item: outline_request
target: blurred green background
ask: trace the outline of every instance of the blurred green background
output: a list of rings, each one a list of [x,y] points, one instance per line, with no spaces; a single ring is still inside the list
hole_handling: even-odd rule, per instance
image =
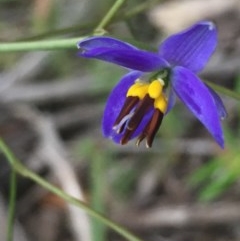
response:
[[[207,131],[179,101],[174,108],[165,118],[152,148],[147,150],[143,144],[138,149],[133,142],[125,146],[119,146],[103,138],[101,131],[101,119],[107,97],[112,88],[127,70],[101,61],[81,59],[77,57],[77,50],[69,50],[42,52],[5,53],[0,55],[0,134],[20,160],[27,166],[65,191],[85,201],[95,209],[131,230],[144,240],[154,241],[171,240],[177,241],[240,240],[240,200],[239,184],[240,170],[240,146],[239,103],[235,100],[222,95],[229,117],[222,122],[224,129],[226,146],[224,150],[220,149]],[[199,20],[206,19],[216,22],[219,33],[219,42],[217,50],[200,77],[240,93],[240,33],[239,29],[240,15],[240,5],[238,0],[164,0],[132,0],[125,3],[105,30],[111,35],[125,40],[147,49],[157,49],[158,44],[168,35],[181,30]],[[92,34],[93,30],[108,11],[115,1],[111,0],[0,0],[0,42],[48,39],[59,39]],[[19,177],[15,231],[15,240],[26,241],[80,241],[87,241],[124,240],[97,221],[90,219],[83,213],[26,179]],[[9,176],[10,168],[2,155],[0,161],[0,221],[0,241],[5,241]]]

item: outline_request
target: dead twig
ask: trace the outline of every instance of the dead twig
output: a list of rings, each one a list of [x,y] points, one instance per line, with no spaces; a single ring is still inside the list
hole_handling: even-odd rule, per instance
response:
[[[63,101],[70,100],[77,97],[82,97],[87,95],[89,96],[98,93],[102,93],[107,91],[105,86],[98,86],[94,85],[92,80],[88,77],[82,77],[80,78],[75,78],[64,80],[59,80],[38,84],[30,84],[18,86],[15,86],[0,94],[0,98],[2,101],[7,103],[12,102],[22,102],[34,104],[44,104],[52,102]]]
[[[44,117],[38,113],[36,113],[31,109],[24,106],[18,108],[19,115],[27,117],[29,122],[34,123],[36,130],[40,137],[40,143],[36,158],[42,161],[45,165],[49,166],[52,172],[55,176],[60,185],[65,192],[83,201],[85,198],[76,176],[71,165],[70,164],[68,154],[55,131],[55,127],[53,123],[50,118]],[[67,203],[69,214],[71,220],[72,226],[76,240],[91,241],[90,232],[90,228],[89,219],[85,212],[76,207],[71,205]]]
[[[6,91],[12,87],[17,83],[19,84],[19,82],[28,80],[41,71],[44,66],[44,62],[49,53],[45,52],[35,52],[33,53],[28,53],[23,56],[11,69],[5,72],[0,75],[0,93],[1,93]]]
[[[137,229],[141,230],[153,228],[164,228],[168,227],[177,228],[205,227],[219,225],[225,225],[231,223],[238,223],[240,220],[240,214],[239,203],[227,203],[225,202],[223,203],[203,205],[192,205],[170,206],[159,206],[149,209],[145,211],[135,210],[126,210],[116,214],[115,218],[116,220],[133,229]]]
[[[99,123],[99,127],[100,127],[101,117],[103,112],[104,106],[100,104],[86,104],[84,105],[80,105],[75,107],[69,108],[66,109],[62,111],[51,116],[52,121],[53,121],[56,128],[60,130],[65,129],[73,128],[74,127],[78,127],[84,124],[93,125],[96,123]]]

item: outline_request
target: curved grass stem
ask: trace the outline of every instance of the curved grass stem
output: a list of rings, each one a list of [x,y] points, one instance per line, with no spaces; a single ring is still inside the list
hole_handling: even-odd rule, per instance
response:
[[[76,43],[85,37],[77,37],[79,38],[75,38],[56,40],[49,40],[29,41],[18,42],[4,43],[0,43],[0,52],[28,51],[47,50],[57,50],[72,49],[76,48]]]
[[[16,172],[13,168],[11,171],[10,180],[10,184],[9,189],[10,187],[9,194],[9,200],[8,217],[8,222],[7,237],[7,241],[12,241],[13,239],[14,229],[14,225],[15,209],[16,197],[17,183],[16,176]]]
[[[127,0],[117,0],[112,6],[100,22],[96,27],[94,32],[98,32],[103,30],[112,20],[114,16],[115,16],[118,11]]]
[[[80,37],[67,39],[49,40],[31,41],[13,42],[9,43],[5,42],[6,43],[0,43],[0,52],[6,52],[27,51],[48,50],[55,50],[72,49],[76,48],[76,43],[82,39],[86,37],[87,36],[82,36]],[[93,35],[102,35],[105,33],[104,29],[111,21],[116,14],[119,9],[123,4],[127,0],[117,0],[110,9],[94,30]]]
[[[93,217],[97,220],[116,231],[119,234],[123,237],[130,241],[143,241],[130,232],[129,231],[118,224],[112,221],[103,215],[97,212],[92,209],[85,203],[69,195],[53,185],[48,182],[41,177],[30,170],[23,165],[21,163],[14,155],[2,139],[0,139],[0,149],[6,157],[9,162],[14,170],[19,174],[25,177],[30,179],[47,190],[54,194],[63,199],[67,202],[72,204],[82,209],[88,214]]]

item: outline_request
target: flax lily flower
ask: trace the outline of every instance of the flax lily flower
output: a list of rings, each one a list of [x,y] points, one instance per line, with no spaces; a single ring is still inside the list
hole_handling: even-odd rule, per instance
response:
[[[122,66],[130,70],[130,72],[121,78],[110,94],[105,109],[102,124],[103,133],[105,137],[113,139],[116,143],[125,144],[133,138],[137,138],[137,146],[144,139],[146,139],[146,146],[151,147],[155,136],[161,124],[163,117],[171,110],[174,105],[176,95],[185,105],[206,128],[211,134],[217,143],[223,148],[224,144],[223,132],[221,126],[221,119],[226,118],[226,111],[219,95],[199,79],[197,75],[205,66],[216,47],[217,43],[217,31],[215,26],[212,22],[202,21],[181,32],[168,37],[159,47],[158,53],[149,52],[138,48],[125,42],[109,37],[91,37],[78,42],[79,54],[81,57],[98,59]]]

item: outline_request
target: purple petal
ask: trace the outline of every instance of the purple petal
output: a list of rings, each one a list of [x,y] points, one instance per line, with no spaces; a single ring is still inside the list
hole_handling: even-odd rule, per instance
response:
[[[171,79],[174,90],[178,96],[182,101],[189,109],[202,123],[205,126],[215,139],[218,144],[223,148],[224,146],[224,142],[220,119],[218,114],[218,110],[215,103],[215,100],[204,83],[196,76],[192,72],[185,68],[181,67],[175,67],[173,70],[172,77]]]
[[[149,52],[147,51],[141,50],[129,44],[113,38],[107,37],[91,37],[77,43],[78,48],[80,49],[79,56],[87,58],[94,58],[113,63],[133,70],[137,70],[145,72],[149,72],[162,69],[168,66],[167,62],[156,53]]]
[[[135,81],[138,78],[142,75],[142,73],[138,71],[132,71],[123,77],[119,82],[114,88],[108,98],[104,112],[102,123],[102,129],[104,137],[112,139],[117,143],[119,143],[123,135],[124,131],[120,134],[118,134],[113,130],[113,126],[116,119],[122,108],[126,98],[126,94],[129,88]],[[139,126],[133,134],[131,138],[129,139],[132,139],[139,135],[142,131],[150,119],[153,113],[153,110],[150,110],[146,116],[145,115]]]
[[[176,102],[176,96],[172,88],[171,86],[168,94],[168,103],[167,110],[165,114],[165,115],[169,113],[174,106]]]
[[[113,126],[116,119],[122,108],[126,98],[126,94],[131,85],[135,82],[136,79],[140,77],[142,73],[138,71],[133,71],[124,76],[114,88],[110,94],[107,101],[104,112],[102,123],[102,127],[103,135],[108,138],[112,138],[115,139],[116,134],[114,130],[113,131]],[[119,142],[120,138],[114,141]]]
[[[77,44],[78,48],[82,48],[87,50],[91,50],[92,48],[105,47],[109,47],[121,49],[129,49],[129,48],[133,49],[137,49],[138,48],[126,42],[110,37],[103,36],[101,37],[90,37],[78,42]]]
[[[223,102],[221,98],[211,87],[206,84],[206,85],[211,93],[213,98],[214,98],[215,103],[218,113],[218,114],[221,119],[225,119],[227,116],[227,112],[223,103]]]
[[[177,34],[171,36],[165,40],[162,44],[159,49],[159,54],[168,61],[171,65],[176,66],[182,66],[187,68],[196,73],[202,70],[206,64],[216,47],[217,43],[217,31],[215,26],[212,22],[204,21],[198,23],[187,29]]]

